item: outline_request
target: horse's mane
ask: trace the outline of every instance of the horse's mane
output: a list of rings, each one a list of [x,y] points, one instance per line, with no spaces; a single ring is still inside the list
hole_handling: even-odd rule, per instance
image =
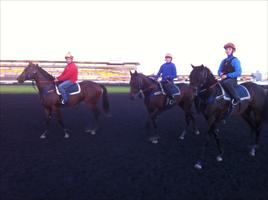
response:
[[[142,76],[151,82],[155,84],[158,84],[157,80],[154,79],[154,76],[150,75],[145,75],[141,73],[137,73]]]
[[[40,72],[43,76],[49,80],[54,80],[54,77],[42,68],[37,65],[38,68]]]

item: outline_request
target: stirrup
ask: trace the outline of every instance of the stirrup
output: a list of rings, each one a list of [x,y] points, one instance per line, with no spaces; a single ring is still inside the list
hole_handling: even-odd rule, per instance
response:
[[[239,104],[240,102],[240,100],[235,101],[235,99],[231,99],[233,100],[231,102],[233,106],[235,106]]]

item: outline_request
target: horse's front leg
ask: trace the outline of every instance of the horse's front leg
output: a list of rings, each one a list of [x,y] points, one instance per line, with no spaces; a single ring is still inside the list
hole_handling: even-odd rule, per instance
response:
[[[59,123],[62,128],[64,132],[64,138],[68,138],[70,137],[69,132],[69,130],[65,128],[65,126],[62,120],[62,118],[60,110],[58,107],[54,107],[53,110],[55,113],[56,118],[58,123]]]
[[[182,107],[185,113],[186,128],[181,132],[183,133],[181,133],[179,138],[182,140],[185,138],[185,134],[186,135],[190,125],[190,124],[192,120],[193,126],[193,132],[197,135],[199,135],[200,131],[199,133],[199,130],[196,125],[195,119],[191,110],[191,107],[187,106],[188,107]]]
[[[215,115],[214,117],[212,113],[211,117],[208,118],[208,130],[206,135],[205,136],[205,141],[202,148],[201,153],[200,159],[196,162],[195,167],[197,169],[202,169],[203,165],[203,162],[205,158],[205,154],[207,146],[208,146],[209,140],[211,135],[213,135],[215,140],[216,140],[217,145],[219,153],[219,155],[217,157],[217,161],[222,161],[223,159],[222,160],[223,151],[221,147],[220,140],[218,136],[218,134],[215,128]]]
[[[156,117],[157,117],[159,111],[157,110],[159,109],[157,109],[153,110],[150,114],[149,112],[149,120],[152,125],[153,129],[153,134],[149,139],[153,144],[157,144],[159,142],[159,138],[160,138],[158,134],[157,133]]]
[[[41,134],[40,138],[43,139],[47,138],[46,137],[46,135],[48,131],[51,119],[52,119],[52,114],[51,109],[45,108],[44,109],[46,117],[46,127],[45,131]]]

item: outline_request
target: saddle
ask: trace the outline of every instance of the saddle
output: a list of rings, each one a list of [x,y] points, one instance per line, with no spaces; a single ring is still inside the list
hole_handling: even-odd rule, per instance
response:
[[[248,90],[245,86],[241,85],[237,85],[236,84],[235,89],[237,92],[241,101],[250,99],[251,97],[251,96]],[[230,96],[224,89],[221,84],[220,82],[219,85],[221,90],[221,94],[215,98],[218,99],[223,97],[223,99],[227,101],[231,101],[232,100]]]
[[[175,102],[174,98],[175,96],[179,96],[181,93],[180,88],[171,82],[159,82],[159,86],[162,92],[162,94],[166,95],[165,106],[172,106]]]
[[[79,83],[74,83],[66,89],[66,92],[70,94],[68,95],[73,95],[77,94],[81,92],[81,88]],[[55,85],[56,91],[57,94],[60,95],[62,94],[59,92],[58,85]]]

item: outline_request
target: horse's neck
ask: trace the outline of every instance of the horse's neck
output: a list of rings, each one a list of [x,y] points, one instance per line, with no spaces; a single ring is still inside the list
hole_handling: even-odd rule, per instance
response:
[[[52,83],[53,85],[53,80],[49,80],[48,78],[44,76],[44,74],[39,71],[38,71],[35,78],[36,84],[39,90],[39,92],[41,92],[46,88],[48,88]]]
[[[209,88],[216,84],[217,82],[217,81],[213,75],[213,73],[212,75],[209,71],[208,74],[207,80],[204,86],[203,87],[204,89]]]
[[[145,90],[145,93],[151,93],[153,90],[157,88],[157,83],[152,80],[151,80],[148,78],[144,78],[144,82],[143,80],[144,83],[143,88],[144,86],[143,90]]]

